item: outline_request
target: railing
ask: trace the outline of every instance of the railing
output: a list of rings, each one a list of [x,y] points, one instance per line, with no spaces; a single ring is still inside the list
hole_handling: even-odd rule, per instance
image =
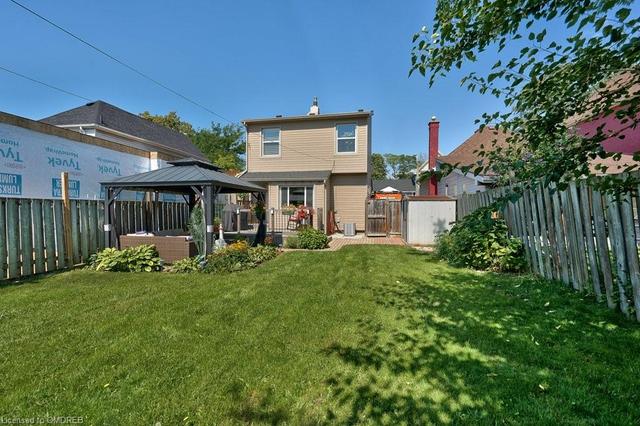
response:
[[[618,199],[609,195],[604,195],[582,182],[572,182],[566,190],[558,191],[540,187],[527,191],[514,203],[508,202],[502,212],[511,234],[523,240],[527,260],[533,272],[546,278],[561,281],[578,291],[592,293],[598,301],[604,299],[611,309],[619,308],[627,317],[633,314],[640,322],[640,262],[638,258],[637,233],[637,220],[640,209],[640,199],[637,192],[625,194]],[[506,187],[480,193],[460,196],[457,205],[459,219],[479,208],[488,205],[507,192]]]
[[[267,227],[267,232],[275,232],[279,233],[294,232],[301,226],[308,225],[324,231],[323,210],[321,207],[307,212],[304,219],[297,221],[292,220],[292,212],[288,210],[276,209],[267,209],[265,223]],[[254,212],[249,209],[241,209],[241,212],[249,212],[249,220],[248,218],[249,227],[253,230],[257,230],[259,222]]]

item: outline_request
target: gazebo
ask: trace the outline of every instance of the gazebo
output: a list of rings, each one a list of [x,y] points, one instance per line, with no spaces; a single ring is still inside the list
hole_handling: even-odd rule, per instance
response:
[[[156,194],[162,192],[182,195],[189,206],[189,213],[200,201],[204,214],[205,230],[204,247],[207,254],[213,252],[214,232],[214,217],[213,206],[216,195],[227,193],[256,193],[259,198],[264,199],[264,188],[221,172],[219,168],[213,164],[197,159],[188,158],[168,162],[169,166],[151,171],[123,177],[102,184],[105,190],[105,223],[104,227],[105,241],[109,247],[116,246],[118,240],[112,223],[115,216],[115,202],[120,194],[124,190],[147,192]]]

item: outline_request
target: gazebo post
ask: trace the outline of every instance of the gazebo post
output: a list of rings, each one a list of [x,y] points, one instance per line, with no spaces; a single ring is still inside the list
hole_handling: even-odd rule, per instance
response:
[[[214,221],[214,200],[220,190],[220,186],[206,185],[203,188],[203,207],[205,227],[205,253],[209,254],[213,252],[215,235],[214,237],[215,230]]]
[[[114,223],[115,215],[114,202],[122,190],[122,188],[115,189],[111,187],[105,187],[105,196],[104,203],[105,201],[104,223],[103,227],[105,238],[105,247],[117,247],[118,243],[117,237],[115,234],[116,228]]]
[[[153,232],[153,227],[151,211],[151,205],[152,193],[149,191],[145,191],[144,200],[142,204],[143,205],[144,223],[144,231],[148,233]]]
[[[160,196],[159,191],[157,191],[157,190],[153,192],[153,215],[154,221],[153,230],[152,232],[160,231],[160,207],[159,203],[160,199],[159,194]]]
[[[203,197],[202,201],[203,205],[204,221],[205,232],[204,237],[205,252],[207,255],[213,252],[213,240],[212,201],[212,185],[207,185],[203,187]]]

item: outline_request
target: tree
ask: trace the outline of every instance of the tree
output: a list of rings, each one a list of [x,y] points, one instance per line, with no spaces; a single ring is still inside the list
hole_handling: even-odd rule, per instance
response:
[[[172,111],[164,115],[154,115],[147,111],[145,111],[141,113],[140,112],[139,116],[160,125],[167,127],[171,129],[179,132],[190,137],[194,134],[194,130],[193,126],[189,123],[181,120],[180,116],[176,112]]]
[[[413,37],[412,69],[427,77],[430,85],[453,70],[477,61],[482,55],[499,58],[486,73],[468,72],[461,81],[468,90],[491,94],[503,101],[504,111],[485,113],[477,121],[481,128],[491,123],[509,132],[507,147],[486,152],[483,148],[478,154],[486,159],[478,166],[462,165],[477,174],[492,170],[500,175],[503,183],[519,182],[519,187],[555,183],[563,189],[570,180],[585,176],[599,189],[612,192],[633,189],[639,182],[636,176],[628,174],[607,176],[601,179],[595,179],[596,172],[606,172],[606,167],[600,165],[595,172],[589,168],[589,163],[596,159],[621,158],[619,153],[604,151],[601,143],[608,138],[623,138],[625,131],[638,125],[640,98],[640,19],[631,16],[630,0],[520,0],[508,1],[439,0],[431,30],[424,27]],[[610,132],[603,124],[588,135],[575,126],[582,122],[596,122],[604,117],[615,117],[621,128]],[[546,28],[564,29],[567,34],[551,37]],[[461,165],[444,165],[438,177]],[[630,165],[625,171],[635,170],[638,165]],[[633,159],[640,160],[637,152]]]
[[[241,171],[244,167],[244,160],[242,156],[245,154],[245,143],[243,139],[244,131],[242,126],[235,124],[222,125],[212,122],[210,129],[200,129],[196,131],[192,138],[193,143],[202,151],[209,160],[223,169]]]
[[[387,175],[387,167],[385,159],[383,155],[378,153],[372,153],[371,157],[372,169],[372,179],[385,179]]]
[[[384,154],[384,158],[391,171],[391,177],[394,179],[410,178],[413,174],[417,166],[416,155],[400,154],[392,154],[388,153]]]
[[[209,161],[224,169],[233,170],[242,170],[244,166],[243,156],[245,152],[244,133],[242,126],[235,124],[222,125],[218,123],[212,122],[210,128],[196,129],[190,123],[183,121],[177,113],[172,111],[164,115],[154,115],[146,111],[138,115],[153,122],[177,131],[189,137],[193,144],[200,149]]]

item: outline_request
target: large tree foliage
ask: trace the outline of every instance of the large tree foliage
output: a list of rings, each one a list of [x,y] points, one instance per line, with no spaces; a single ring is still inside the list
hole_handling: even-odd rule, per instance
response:
[[[413,174],[417,166],[417,160],[415,155],[401,154],[394,154],[388,153],[384,154],[384,158],[391,172],[390,174],[393,179],[410,178]]]
[[[146,111],[139,115],[143,118],[172,129],[184,134],[190,138],[192,142],[196,145],[211,162],[224,169],[240,171],[244,166],[243,156],[245,152],[245,144],[243,139],[244,133],[242,126],[235,124],[230,124],[222,126],[221,124],[212,122],[210,128],[195,129],[190,123],[183,121],[176,112],[170,112],[165,115],[154,115]]]
[[[371,157],[372,173],[372,179],[385,179],[387,175],[387,167],[385,159],[383,155],[378,153],[372,153]]]
[[[244,164],[243,156],[246,147],[243,139],[244,131],[242,126],[235,124],[221,125],[217,123],[212,123],[210,128],[205,128],[197,130],[192,138],[195,145],[215,164],[224,169],[240,171],[244,168]]]
[[[140,112],[139,116],[160,125],[167,127],[171,129],[179,132],[190,137],[195,131],[193,127],[189,122],[183,121],[177,113],[173,111],[170,112],[165,115],[156,115],[152,114],[148,111],[145,111],[141,113]]]
[[[640,18],[633,16],[627,0],[439,0],[433,25],[414,34],[412,56],[412,69],[427,77],[430,85],[453,70],[485,58],[498,58],[492,68],[483,73],[469,71],[461,81],[468,90],[491,94],[504,101],[504,111],[484,114],[477,122],[481,125],[493,124],[511,133],[507,147],[482,150],[478,153],[486,159],[479,164],[462,166],[479,174],[491,169],[499,173],[504,183],[520,182],[523,186],[554,183],[563,188],[569,180],[585,176],[602,189],[620,191],[637,185],[637,178],[629,174],[609,175],[604,179],[593,180],[594,174],[608,171],[603,165],[591,171],[588,164],[596,159],[620,159],[620,154],[605,151],[600,143],[608,137],[624,137],[623,132],[638,125],[640,98]],[[619,120],[620,129],[611,133],[601,124],[589,135],[577,131],[577,124],[614,116]],[[440,175],[445,174],[458,165],[445,165]],[[638,166],[632,163],[625,171],[633,171]],[[550,35],[561,30],[562,35]]]

